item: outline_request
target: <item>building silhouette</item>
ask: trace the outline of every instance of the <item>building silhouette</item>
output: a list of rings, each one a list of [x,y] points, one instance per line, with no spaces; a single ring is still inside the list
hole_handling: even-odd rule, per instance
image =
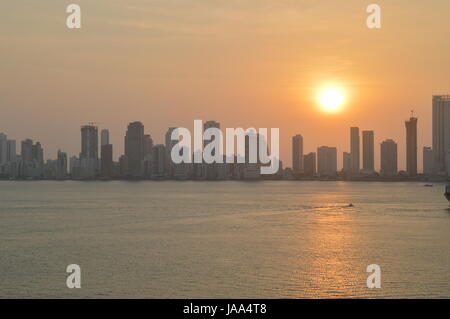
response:
[[[3,165],[7,163],[7,135],[3,133],[0,133],[0,165]]]
[[[357,127],[351,127],[350,130],[350,143],[351,165],[351,172],[355,174],[359,173],[360,169],[360,145],[359,128]]]
[[[432,147],[434,154],[435,162],[433,167],[436,173],[441,173],[445,172],[448,176],[450,172],[450,166],[447,160],[448,158],[448,152],[450,149],[450,95],[432,96]]]
[[[431,147],[425,147],[427,146],[423,147],[423,174],[429,176],[433,174],[434,168],[434,153]]]
[[[57,154],[55,177],[57,179],[67,179],[68,161],[67,153],[58,150]]]
[[[409,176],[417,176],[417,118],[411,116],[411,118],[407,121],[405,121],[406,133],[406,167],[407,167],[406,171]]]
[[[398,171],[397,164],[398,159],[397,156],[397,144],[391,139],[387,139],[381,143],[380,151],[381,163],[381,170],[380,172],[382,176],[391,177],[396,176]]]
[[[334,147],[322,146],[317,149],[317,168],[319,175],[324,176],[335,176],[337,172],[337,149]]]
[[[103,129],[101,132],[101,146],[105,145],[110,144],[109,141],[109,130],[107,129]]]
[[[343,170],[341,170],[345,173],[350,173],[351,171],[351,154],[348,152],[343,152]]]
[[[98,127],[91,125],[86,125],[81,127],[81,147],[80,160],[98,161]]]
[[[160,179],[166,177],[166,167],[167,169],[166,162],[166,150],[164,145],[160,144],[153,146],[152,153],[152,178],[156,179]]]
[[[372,131],[364,131],[362,132],[363,142],[363,169],[365,173],[374,173],[375,169],[374,162],[374,132]]]
[[[315,175],[316,173],[316,154],[315,152],[311,152],[303,156],[303,164],[304,174],[310,176]]]
[[[299,134],[292,137],[292,164],[293,172],[296,174],[303,172],[303,137]]]
[[[113,153],[113,145],[109,144],[105,144],[101,146],[101,174],[103,178],[108,179],[112,178],[114,174]]]
[[[126,132],[125,139],[125,155],[128,161],[128,177],[138,178],[143,176],[144,166],[143,168],[144,154],[144,127],[142,123],[138,121],[129,124]]]

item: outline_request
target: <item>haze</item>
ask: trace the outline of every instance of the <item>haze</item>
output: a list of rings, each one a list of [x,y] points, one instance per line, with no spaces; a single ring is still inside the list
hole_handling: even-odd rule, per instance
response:
[[[291,166],[291,136],[300,133],[304,136],[305,154],[322,145],[338,147],[338,166],[342,166],[342,151],[349,151],[349,126],[375,130],[375,166],[379,169],[379,142],[392,137],[399,145],[399,169],[405,168],[405,122],[412,108],[418,119],[418,156],[420,169],[422,164],[421,147],[431,144],[431,95],[450,93],[450,21],[448,17],[450,2],[446,0],[423,1],[417,0],[373,1],[382,7],[382,28],[378,30],[367,29],[366,23],[368,2],[359,0],[207,0],[159,0],[155,1],[73,0],[82,8],[82,29],[70,30],[65,26],[67,1],[28,1],[4,1],[0,15],[0,130],[19,141],[28,137],[43,143],[46,158],[54,158],[59,148],[73,155],[80,152],[80,125],[95,121],[99,127],[109,129],[116,159],[123,151],[123,136],[128,122],[141,120],[156,143],[162,143],[167,127],[180,126],[191,128],[195,119],[220,121],[222,127],[280,127],[281,156],[285,166]],[[331,82],[346,88],[346,102],[341,113],[326,113],[321,111],[316,100],[316,90]]]

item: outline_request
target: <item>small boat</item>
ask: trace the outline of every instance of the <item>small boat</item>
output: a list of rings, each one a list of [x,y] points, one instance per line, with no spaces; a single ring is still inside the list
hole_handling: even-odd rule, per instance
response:
[[[425,184],[424,187],[433,187],[433,184]]]
[[[449,202],[450,200],[450,185],[446,185],[445,191],[444,195]]]

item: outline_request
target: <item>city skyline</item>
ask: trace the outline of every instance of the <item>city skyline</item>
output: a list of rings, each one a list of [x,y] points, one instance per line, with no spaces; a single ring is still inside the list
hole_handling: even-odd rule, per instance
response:
[[[397,171],[405,171],[410,176],[415,176],[419,173],[430,171],[434,173],[438,171],[446,170],[446,163],[441,164],[439,152],[433,153],[433,149],[428,145],[418,148],[417,143],[417,127],[418,119],[411,114],[410,119],[405,121],[406,135],[405,143],[406,147],[405,155],[407,166],[404,170],[398,167],[399,160],[403,155],[397,151],[400,142],[389,138],[375,143],[375,134],[373,130],[362,130],[360,135],[360,128],[356,126],[350,127],[349,136],[349,150],[339,150],[334,146],[317,145],[315,151],[317,172],[326,175],[333,170],[356,174],[362,173],[368,175],[378,172],[383,173],[383,148],[387,140],[395,143],[397,157],[395,165]],[[131,171],[130,176],[140,177],[146,169],[151,170],[145,167],[144,159],[151,161],[151,151],[156,143],[151,134],[145,134],[144,125],[137,120],[128,124],[128,128],[124,135],[123,154],[113,156],[115,148],[121,146],[110,143],[110,129],[102,128],[99,136],[99,128],[93,123],[81,126],[81,139],[80,152],[78,158],[81,166],[88,167],[93,171],[88,174],[93,176],[95,170],[99,170],[103,162],[107,167],[107,171],[112,171],[113,162],[121,163],[126,155],[127,165]],[[33,139],[26,139],[20,142],[21,148],[19,153],[16,141],[7,138],[7,134],[0,133],[0,164],[6,164],[12,158],[11,151],[21,155],[23,161],[27,162],[35,159],[42,167],[46,159],[51,160],[55,157],[44,156],[43,147],[39,141],[34,145]],[[304,138],[300,133],[292,136],[291,163],[282,162],[284,168],[291,167],[294,174],[304,173],[304,161],[309,152],[304,152]],[[450,114],[450,99],[448,95],[432,96],[432,111],[436,118],[445,117],[441,114]],[[440,132],[450,129],[445,122],[433,121],[433,142],[446,135]],[[170,158],[170,149],[177,143],[171,140],[171,134],[175,127],[169,127],[166,132],[164,141],[165,149],[165,159]],[[210,120],[203,123],[203,130],[210,128],[220,128],[220,122]],[[173,164],[164,168],[169,171],[169,176],[174,176]],[[376,144],[380,145],[379,158],[375,157]],[[342,165],[338,165],[338,153],[343,155]],[[421,156],[424,160],[422,167],[418,167],[418,160]],[[58,148],[57,160],[60,160],[60,153],[62,148]],[[74,158],[72,154],[64,153],[67,162],[67,157]],[[378,161],[380,169],[376,170],[375,165]],[[210,142],[204,141],[203,148]],[[109,158],[105,163],[105,157]],[[443,140],[442,144],[448,143]],[[328,151],[332,149],[332,154]],[[419,154],[422,149],[423,153]],[[328,156],[332,156],[331,160]]]
[[[80,30],[68,30],[64,23],[65,10],[45,0],[40,5],[10,2],[0,14],[4,27],[0,31],[2,49],[1,129],[18,141],[35,135],[52,155],[63,145],[67,154],[76,154],[78,150],[78,128],[80,124],[95,121],[111,130],[111,144],[116,145],[114,158],[123,153],[122,134],[129,122],[140,120],[149,128],[159,144],[168,127],[187,126],[195,119],[219,119],[223,127],[281,127],[281,157],[285,163],[290,162],[290,138],[300,131],[305,138],[304,153],[315,151],[317,145],[333,145],[339,149],[338,166],[342,165],[341,150],[348,149],[347,128],[353,126],[375,131],[379,141],[390,138],[402,142],[405,133],[402,125],[388,119],[404,119],[412,107],[420,120],[418,124],[418,149],[431,144],[431,129],[432,115],[429,109],[429,96],[450,91],[450,58],[447,54],[450,44],[432,39],[446,39],[450,21],[440,16],[450,10],[450,3],[445,0],[436,0],[431,7],[419,1],[383,1],[379,3],[383,10],[383,27],[378,30],[367,29],[367,4],[359,0],[339,1],[288,1],[267,3],[259,1],[208,3],[200,8],[193,0],[183,1],[183,5],[161,1],[146,3],[141,1],[104,3],[81,0],[79,4],[88,13]],[[345,91],[345,102],[341,112],[327,113],[321,110],[316,99],[316,91],[328,85],[335,85]],[[405,158],[399,157],[399,168],[406,168]],[[399,142],[399,153],[404,154],[406,146]],[[375,146],[375,158],[379,158],[379,149]]]

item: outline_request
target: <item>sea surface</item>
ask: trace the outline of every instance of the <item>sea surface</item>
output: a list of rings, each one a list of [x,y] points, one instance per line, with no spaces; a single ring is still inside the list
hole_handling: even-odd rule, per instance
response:
[[[260,182],[180,182],[172,181],[150,182],[2,181],[0,185],[0,298],[307,298],[450,298],[450,205],[443,196],[444,183],[424,188],[423,183],[274,181]],[[70,263],[81,266],[81,289],[68,289],[66,268]],[[381,266],[381,289],[368,289],[366,282],[369,274],[366,269],[371,263]]]

